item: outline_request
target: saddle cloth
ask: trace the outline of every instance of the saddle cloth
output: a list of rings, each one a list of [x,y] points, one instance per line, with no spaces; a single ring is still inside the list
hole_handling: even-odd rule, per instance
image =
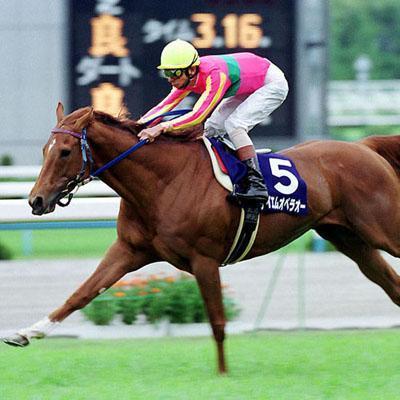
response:
[[[307,202],[307,188],[306,184],[299,174],[293,161],[283,155],[276,153],[270,153],[266,154],[258,154],[258,158],[260,166],[269,194],[269,199],[262,211],[268,213],[283,212],[289,214],[302,216],[307,215],[308,211]],[[247,168],[245,164],[238,160],[231,150],[220,139],[202,137],[211,159],[214,173],[217,180],[224,188],[231,192],[233,191],[233,185],[240,185],[240,183],[247,173]]]

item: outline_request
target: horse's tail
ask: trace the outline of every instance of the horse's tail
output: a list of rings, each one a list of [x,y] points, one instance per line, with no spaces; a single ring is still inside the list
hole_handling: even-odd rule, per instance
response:
[[[394,136],[371,136],[360,140],[361,144],[365,145],[377,153],[388,161],[394,169],[396,173],[400,175],[400,135],[396,135]]]

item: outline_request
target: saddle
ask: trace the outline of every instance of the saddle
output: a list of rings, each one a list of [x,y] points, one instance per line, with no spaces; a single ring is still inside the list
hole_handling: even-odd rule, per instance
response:
[[[307,215],[307,211],[306,185],[299,175],[293,162],[280,154],[273,153],[269,149],[257,151],[261,170],[270,195],[267,204],[241,204],[241,214],[238,229],[230,251],[222,265],[232,264],[240,261],[249,253],[257,234],[261,212],[284,212],[297,215]],[[236,157],[235,152],[229,141],[222,138],[211,138],[203,137],[204,144],[208,151],[212,163],[214,174],[217,180],[228,192],[232,193],[235,185],[240,187],[241,182],[247,173],[247,166]]]
[[[262,150],[257,152],[260,168],[263,175],[266,186],[270,195],[267,203],[262,206],[262,211],[266,213],[282,212],[294,215],[299,215],[304,216],[308,214],[307,201],[307,187],[305,182],[299,174],[293,161],[287,157],[278,153],[274,153],[269,150]],[[217,138],[209,138],[203,137],[204,143],[209,153],[213,168],[214,174],[218,182],[227,190],[231,193],[235,184],[240,186],[241,182],[247,173],[247,166],[236,157],[235,152],[228,141]]]

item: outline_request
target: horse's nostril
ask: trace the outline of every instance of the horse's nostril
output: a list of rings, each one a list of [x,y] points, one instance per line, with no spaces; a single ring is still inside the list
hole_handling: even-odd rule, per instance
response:
[[[36,196],[31,203],[31,206],[34,212],[36,210],[41,210],[43,207],[43,198],[40,196]]]
[[[43,204],[43,198],[39,196],[35,198],[34,203],[33,203],[35,207],[41,207]]]

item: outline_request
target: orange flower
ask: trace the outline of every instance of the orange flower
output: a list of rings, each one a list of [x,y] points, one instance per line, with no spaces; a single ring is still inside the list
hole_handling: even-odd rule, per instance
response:
[[[121,291],[117,292],[116,291],[113,295],[116,297],[122,297],[126,296],[126,293]]]
[[[124,287],[129,285],[129,282],[127,281],[121,280],[117,282],[112,286],[115,287]]]
[[[137,277],[136,277],[132,278],[132,279],[128,281],[129,285],[134,286],[144,286],[146,282],[141,278]]]
[[[175,282],[175,278],[171,276],[164,278],[164,282],[165,281],[169,283],[171,283]]]
[[[158,288],[152,288],[151,291],[153,293],[158,293],[162,291]]]

